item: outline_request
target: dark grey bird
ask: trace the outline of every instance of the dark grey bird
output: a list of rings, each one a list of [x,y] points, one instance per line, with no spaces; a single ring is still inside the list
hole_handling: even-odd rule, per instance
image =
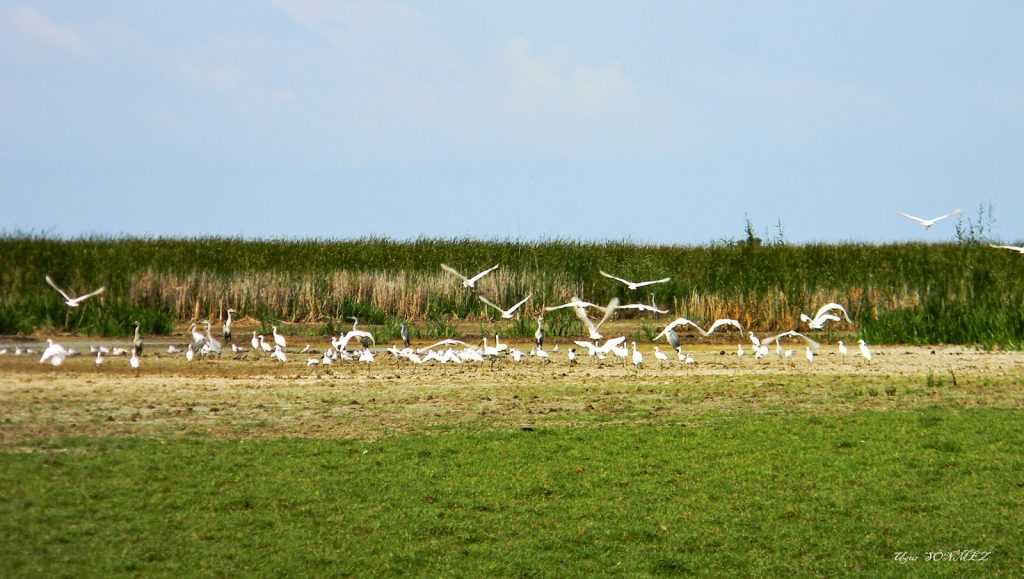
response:
[[[135,327],[134,331],[134,335],[132,344],[135,349],[137,354],[140,355],[142,354],[144,345],[140,330],[140,322],[135,320],[134,325]]]
[[[410,335],[409,330],[407,324],[403,322],[400,328],[400,334],[403,341],[404,348],[410,347]]]
[[[545,332],[543,328],[543,316],[537,316],[537,327],[534,335],[535,339],[535,344],[537,348],[543,348],[543,345],[545,336]]]
[[[223,325],[222,335],[225,342],[232,342],[232,330],[233,314],[237,312],[230,308],[227,311],[227,317]]]
[[[664,333],[667,340],[671,347],[678,352],[680,348],[680,339],[678,335],[673,328],[668,328]]]

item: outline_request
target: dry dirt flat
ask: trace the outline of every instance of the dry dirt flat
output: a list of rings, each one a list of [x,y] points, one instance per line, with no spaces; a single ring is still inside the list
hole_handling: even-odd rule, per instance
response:
[[[630,423],[689,423],[732,413],[772,413],[793,412],[835,414],[868,409],[909,409],[930,406],[1024,409],[1024,353],[982,352],[967,348],[876,347],[871,364],[853,355],[844,360],[826,345],[811,367],[798,353],[790,363],[773,355],[761,361],[735,355],[735,345],[691,348],[697,364],[657,367],[650,346],[643,347],[648,366],[638,372],[620,363],[583,358],[576,368],[567,367],[564,344],[549,365],[534,361],[476,365],[414,366],[394,362],[383,352],[375,364],[340,363],[329,369],[306,368],[306,355],[292,353],[286,366],[264,359],[223,359],[187,362],[181,357],[155,353],[167,347],[154,345],[143,359],[141,372],[131,371],[125,358],[110,358],[99,368],[89,355],[71,358],[58,369],[38,363],[38,356],[0,356],[0,444],[10,447],[25,439],[54,436],[138,435],[160,437],[200,435],[236,438],[285,436],[374,438],[410,431],[427,432],[452,428],[579,426]]]

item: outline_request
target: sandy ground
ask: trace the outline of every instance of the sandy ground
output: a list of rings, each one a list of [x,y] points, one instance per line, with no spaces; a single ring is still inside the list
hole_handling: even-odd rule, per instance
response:
[[[87,353],[55,368],[38,363],[39,354],[20,356],[0,355],[0,445],[10,448],[27,439],[55,436],[212,436],[234,438],[287,436],[376,438],[406,432],[434,432],[454,428],[539,428],[547,426],[595,426],[626,423],[695,423],[736,413],[846,413],[864,409],[895,410],[934,406],[1024,409],[1024,353],[982,352],[967,348],[874,347],[874,361],[839,357],[833,345],[825,345],[811,366],[799,348],[790,362],[773,355],[759,362],[750,356],[736,357],[734,344],[688,348],[697,361],[689,367],[675,362],[660,369],[653,357],[653,344],[642,345],[647,365],[638,371],[617,362],[583,358],[577,367],[567,367],[565,343],[549,365],[530,359],[522,363],[412,366],[381,354],[375,364],[339,363],[330,368],[307,368],[297,339],[286,365],[252,355],[238,361],[227,355],[220,359],[187,362],[179,355],[166,355],[166,341],[149,341],[140,372],[131,371],[125,358],[108,358],[100,368],[88,354],[89,341],[61,340]],[[14,346],[0,340],[0,348]]]

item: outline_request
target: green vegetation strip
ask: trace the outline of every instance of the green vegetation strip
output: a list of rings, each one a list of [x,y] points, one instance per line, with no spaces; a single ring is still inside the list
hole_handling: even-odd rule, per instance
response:
[[[495,576],[662,575],[778,576],[859,574],[865,576],[1010,576],[1020,572],[1024,550],[1024,422],[1020,411],[926,409],[908,412],[862,412],[844,416],[725,416],[699,424],[577,429],[499,430],[396,437],[372,443],[342,440],[79,439],[42,441],[0,452],[0,565],[6,576],[208,576],[361,575]],[[990,551],[986,561],[927,561],[928,552]],[[897,552],[919,557],[917,561],[896,562]]]

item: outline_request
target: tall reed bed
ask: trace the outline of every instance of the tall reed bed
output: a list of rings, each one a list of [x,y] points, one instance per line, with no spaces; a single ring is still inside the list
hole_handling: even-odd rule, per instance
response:
[[[156,329],[170,322],[222,317],[229,306],[260,319],[327,324],[353,314],[370,324],[387,324],[399,319],[416,320],[421,327],[457,320],[489,322],[495,315],[438,266],[444,262],[469,275],[498,262],[502,267],[479,284],[479,291],[501,304],[511,304],[532,292],[528,313],[577,295],[598,303],[617,297],[626,302],[652,303],[698,320],[733,316],[756,330],[795,328],[799,316],[830,300],[846,304],[867,339],[883,342],[955,342],[1018,347],[1024,340],[1024,262],[1017,255],[974,245],[946,244],[856,244],[661,246],[620,242],[592,243],[558,240],[540,242],[425,239],[405,242],[384,239],[255,241],[225,238],[170,239],[110,238],[58,239],[13,235],[0,238],[0,331],[9,332],[61,324],[59,302],[42,281],[46,272],[77,292],[105,284],[109,291],[96,305],[152,317]],[[599,275],[601,269],[635,280],[671,276],[673,281],[633,292]],[[79,324],[68,322],[63,327],[88,331],[85,316]]]

